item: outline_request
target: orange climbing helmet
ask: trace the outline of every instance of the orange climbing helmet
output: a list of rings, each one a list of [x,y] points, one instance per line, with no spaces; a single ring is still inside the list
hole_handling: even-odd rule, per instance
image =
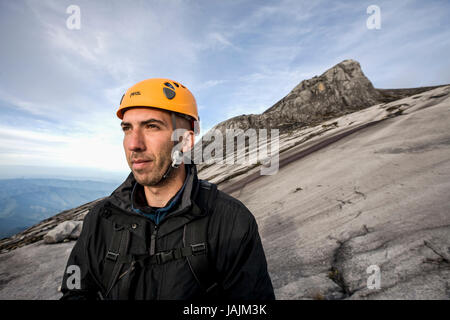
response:
[[[161,78],[153,78],[151,79],[144,80],[130,87],[122,97],[119,108],[116,113],[119,118],[123,120],[123,115],[127,108],[136,107],[149,107],[161,109],[178,113],[184,115],[186,115],[199,122],[199,118],[196,101],[193,95],[185,86],[178,82],[169,79]]]

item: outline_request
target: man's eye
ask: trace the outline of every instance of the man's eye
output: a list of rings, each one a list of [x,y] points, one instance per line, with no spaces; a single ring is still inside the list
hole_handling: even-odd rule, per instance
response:
[[[130,127],[122,127],[122,129],[124,132],[130,129],[128,128]]]
[[[148,124],[147,123],[146,128],[152,129],[156,128],[156,129],[160,128],[156,125],[154,124]]]

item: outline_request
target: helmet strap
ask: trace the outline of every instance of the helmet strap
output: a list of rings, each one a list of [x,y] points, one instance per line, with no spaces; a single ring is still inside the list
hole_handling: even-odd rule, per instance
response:
[[[172,162],[168,167],[165,173],[161,179],[160,181],[161,181],[167,178],[170,174],[172,170],[172,168],[177,168],[181,165],[178,162],[179,157],[182,157],[182,151],[174,151],[176,152],[172,153]],[[172,126],[173,131],[177,130],[176,129],[176,117],[174,112],[171,112]],[[176,141],[173,142],[174,148],[176,145]]]

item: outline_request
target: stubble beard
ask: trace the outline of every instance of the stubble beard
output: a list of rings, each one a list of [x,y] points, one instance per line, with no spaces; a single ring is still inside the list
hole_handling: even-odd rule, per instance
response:
[[[143,186],[156,186],[166,184],[169,179],[171,175],[169,175],[166,179],[162,179],[171,164],[171,150],[163,152],[157,157],[152,157],[152,161],[149,167],[145,167],[141,169],[133,169],[131,165],[130,167],[137,182]]]

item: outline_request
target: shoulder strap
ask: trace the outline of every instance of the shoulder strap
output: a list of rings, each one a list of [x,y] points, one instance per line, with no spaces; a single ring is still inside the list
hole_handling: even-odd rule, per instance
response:
[[[126,254],[128,246],[130,235],[129,230],[123,226],[114,223],[113,234],[110,242],[110,246],[107,252],[106,256],[104,260],[104,264],[102,276],[102,282],[104,286],[105,292],[105,298],[107,298],[111,290],[114,286],[118,279],[120,271],[125,263],[123,260]],[[105,216],[110,216],[107,208]]]
[[[205,293],[211,293],[218,285],[215,278],[215,274],[212,270],[208,256],[208,226],[214,207],[214,203],[217,196],[217,186],[203,180],[200,180],[200,186],[197,198],[197,202],[201,209],[206,211],[206,215],[203,217],[192,221],[184,226],[183,245],[198,249],[197,254],[194,253],[190,256],[186,257],[190,268],[196,280],[203,289]]]
[[[211,183],[204,180],[200,180],[200,186],[199,193],[197,196],[197,200],[201,206],[207,210],[206,214],[212,214],[212,212],[214,208],[214,203],[216,199],[217,195],[217,185]]]

